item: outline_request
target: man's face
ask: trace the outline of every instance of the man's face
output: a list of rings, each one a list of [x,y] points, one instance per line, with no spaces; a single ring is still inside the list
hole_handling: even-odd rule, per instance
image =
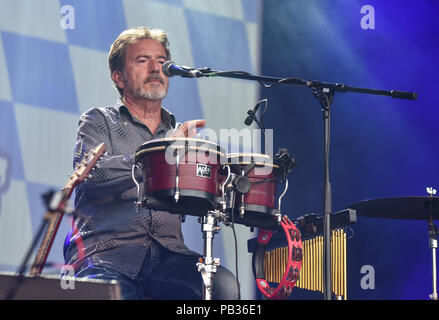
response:
[[[162,45],[157,40],[149,39],[142,39],[128,46],[125,55],[125,66],[122,75],[122,86],[118,84],[124,91],[124,96],[129,95],[134,98],[143,98],[151,100],[161,100],[166,97],[169,84],[169,80],[162,72],[162,64],[167,61],[166,53]]]

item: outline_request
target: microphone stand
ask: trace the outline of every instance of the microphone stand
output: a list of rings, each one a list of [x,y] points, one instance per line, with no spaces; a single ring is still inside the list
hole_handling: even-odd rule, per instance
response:
[[[324,229],[323,267],[324,265],[323,276],[324,300],[331,300],[332,296],[331,279],[331,245],[330,232],[332,205],[332,195],[329,170],[330,166],[329,160],[330,144],[330,113],[335,92],[350,92],[388,96],[394,98],[412,100],[417,100],[417,93],[392,90],[381,90],[349,86],[345,84],[324,82],[312,80],[305,80],[298,78],[281,78],[261,76],[256,76],[246,72],[240,71],[216,71],[209,68],[198,69],[196,77],[223,77],[234,78],[257,81],[265,87],[270,88],[280,83],[293,85],[304,86],[311,89],[314,96],[318,101],[322,109],[324,125],[324,173],[323,208],[324,219],[323,223]],[[267,86],[263,82],[271,82],[275,84]]]

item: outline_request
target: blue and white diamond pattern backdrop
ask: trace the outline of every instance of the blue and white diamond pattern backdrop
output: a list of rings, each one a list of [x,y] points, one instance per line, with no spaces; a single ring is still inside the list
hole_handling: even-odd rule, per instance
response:
[[[111,81],[107,63],[108,50],[112,42],[123,29],[144,25],[163,29],[169,33],[172,58],[178,64],[200,67],[208,66],[217,70],[240,70],[257,74],[259,69],[260,18],[261,0],[45,0],[41,1],[25,0],[14,1],[0,0],[0,270],[14,271],[20,263],[45,212],[41,195],[51,189],[60,189],[67,181],[67,175],[72,172],[73,149],[79,115],[91,107],[115,104],[118,94]],[[257,84],[235,79],[172,79],[169,95],[163,105],[171,110],[180,122],[191,119],[206,118],[209,128],[214,130],[235,128],[241,131],[246,111],[254,106],[259,97]],[[250,255],[247,253],[246,240],[254,235],[246,227],[236,226],[238,239],[239,273],[243,299],[254,298],[254,289]],[[214,243],[215,256],[222,258],[220,263],[234,272],[235,254],[231,229],[223,226]],[[190,248],[202,253],[202,235],[200,226],[195,218],[189,217],[183,227],[186,242]],[[62,248],[64,238],[70,227],[70,219],[64,218],[48,260],[56,264],[63,264]],[[60,272],[48,267],[45,272]]]

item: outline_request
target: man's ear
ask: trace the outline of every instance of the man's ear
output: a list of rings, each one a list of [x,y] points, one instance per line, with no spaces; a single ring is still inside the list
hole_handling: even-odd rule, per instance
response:
[[[112,78],[117,87],[124,89],[124,81],[125,81],[123,76],[123,72],[119,71],[113,71],[112,76]]]

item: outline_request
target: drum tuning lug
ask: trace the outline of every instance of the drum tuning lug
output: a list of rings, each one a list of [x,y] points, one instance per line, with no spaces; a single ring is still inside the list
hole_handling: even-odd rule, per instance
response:
[[[226,202],[224,201],[220,201],[221,211],[225,212],[227,207],[226,204]]]
[[[142,205],[142,202],[136,201],[134,203],[136,207],[136,213],[139,213],[140,206]]]
[[[175,189],[174,198],[174,199],[176,203],[179,202],[180,197],[180,193],[178,189],[176,191]]]
[[[241,205],[239,209],[239,213],[242,219],[243,215],[244,217],[245,211],[245,206],[243,205]]]
[[[279,210],[277,209],[273,209],[272,213],[273,213],[275,220],[278,225],[280,225],[282,218],[282,216]]]

